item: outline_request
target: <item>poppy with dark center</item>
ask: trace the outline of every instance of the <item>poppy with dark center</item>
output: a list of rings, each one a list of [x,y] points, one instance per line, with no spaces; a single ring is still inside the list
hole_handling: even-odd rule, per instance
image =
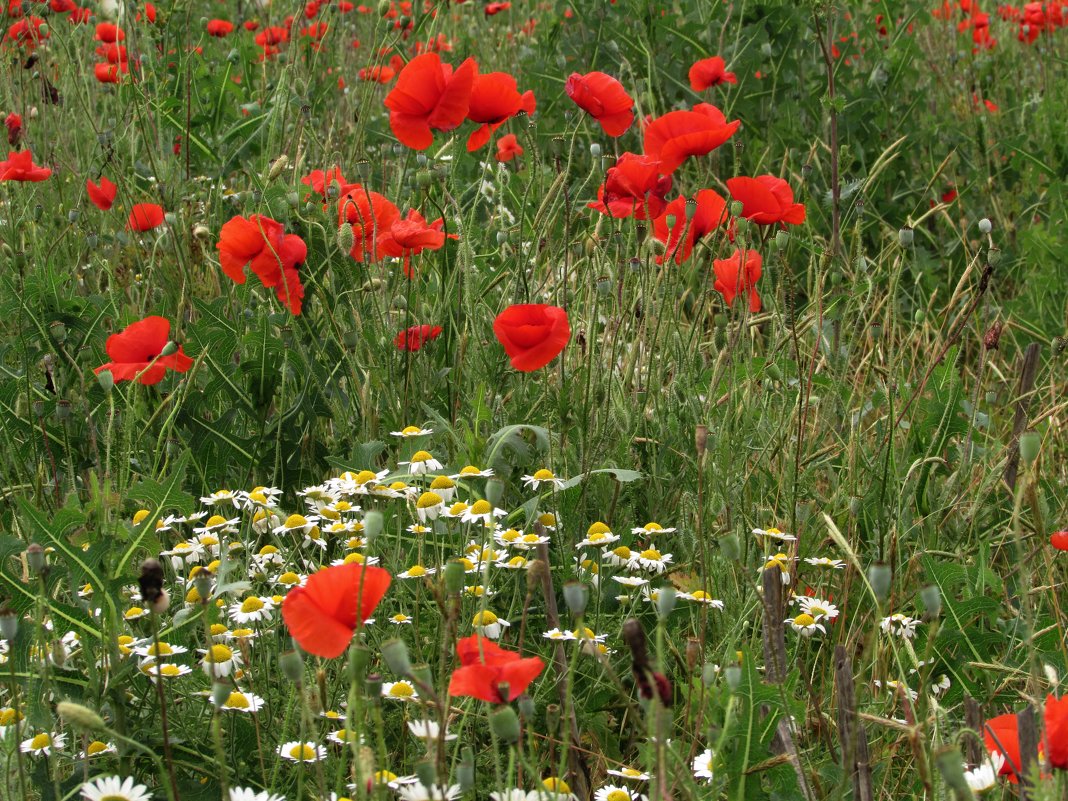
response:
[[[278,299],[295,315],[300,315],[304,293],[297,268],[306,259],[307,249],[305,242],[296,234],[285,234],[282,224],[265,216],[253,214],[247,218],[236,216],[223,225],[217,246],[223,271],[237,284],[243,284],[246,279],[244,267],[248,264],[266,288],[274,288]]]
[[[106,342],[106,351],[111,361],[96,368],[93,372],[97,374],[108,370],[115,381],[137,380],[144,385],[153,385],[160,382],[168,369],[178,372],[187,372],[194,362],[178,345],[175,352],[165,356],[161,354],[170,340],[170,323],[165,317],[151,316],[127,326],[122,332],[110,335]]]
[[[453,671],[449,686],[449,695],[472,697],[492,703],[506,703],[514,700],[524,693],[530,684],[543,671],[544,663],[539,657],[524,658],[518,653],[506,650],[491,640],[476,634],[462,639],[457,644],[457,652],[461,666]],[[507,695],[502,694],[503,685],[507,685]]]
[[[355,261],[372,263],[380,260],[385,254],[381,246],[381,237],[400,217],[399,209],[389,200],[377,192],[369,191],[360,185],[339,197],[339,225],[347,222],[351,224],[354,237],[350,254]]]
[[[729,224],[729,214],[726,200],[713,189],[700,190],[691,202],[681,195],[666,206],[663,213],[653,220],[653,230],[655,238],[666,245],[666,254],[656,257],[657,264],[672,258],[677,264],[681,264],[690,257],[696,242],[703,237]],[[688,219],[687,205],[693,202],[694,210],[692,216]],[[674,214],[674,222],[669,229],[668,217]]]
[[[106,211],[112,207],[117,193],[117,187],[106,177],[102,176],[97,183],[93,183],[91,179],[86,179],[86,189],[89,199],[95,206],[101,210]]]
[[[414,272],[411,267],[411,257],[420,253],[424,250],[437,250],[443,247],[446,238],[458,239],[458,234],[447,234],[443,232],[444,221],[442,217],[429,224],[420,213],[413,209],[408,212],[407,216],[393,221],[389,228],[381,232],[376,245],[384,255],[394,257],[403,257],[403,267],[405,274],[409,279],[414,277]]]
[[[1048,694],[1044,707],[1044,738],[1039,744],[1039,755],[1043,755],[1052,767],[1059,770],[1068,770],[1068,695],[1059,699]],[[1014,712],[994,717],[986,722],[983,733],[985,746],[991,753],[1000,753],[1006,758],[999,774],[1007,776],[1011,782],[1016,783],[1021,765],[1021,751],[1018,732],[1018,716]]]
[[[714,56],[699,60],[692,65],[688,73],[689,81],[692,89],[697,92],[726,83],[737,84],[737,78],[735,73],[727,71],[724,59],[719,56]]]
[[[618,218],[632,217],[638,220],[657,217],[662,214],[666,204],[665,197],[672,187],[672,178],[662,170],[660,161],[651,157],[627,152],[620,156],[615,165],[607,170],[605,183],[598,188],[598,201],[587,206],[606,215]]]
[[[643,146],[645,155],[660,161],[661,173],[668,174],[674,172],[688,157],[706,155],[726,142],[740,126],[740,120],[728,122],[722,112],[712,104],[702,103],[695,106],[692,111],[678,111],[670,112],[650,122],[645,129]]]
[[[373,613],[391,583],[391,575],[382,568],[350,563],[325,568],[311,575],[303,586],[296,587],[287,594],[282,603],[282,617],[293,638],[304,651],[325,658],[333,658],[342,654],[349,645],[355,633]]]
[[[419,351],[425,343],[429,342],[438,337],[442,332],[442,327],[423,324],[410,327],[398,333],[395,339],[395,344],[398,349],[404,351]]]
[[[504,163],[509,162],[518,156],[522,156],[524,152],[523,148],[518,142],[517,137],[513,134],[506,134],[497,141],[496,161]]]
[[[804,204],[795,203],[792,189],[786,181],[773,175],[762,175],[757,177],[739,177],[728,179],[726,183],[732,198],[742,203],[741,216],[754,223],[762,225],[783,224],[802,224],[806,217]]]
[[[720,292],[729,307],[733,304],[735,297],[748,293],[750,312],[755,313],[761,309],[761,301],[756,289],[756,284],[762,274],[762,259],[758,251],[750,250],[744,252],[736,249],[732,257],[713,260],[713,267],[715,276],[714,289]]]
[[[520,304],[510,306],[497,316],[493,325],[494,333],[504,348],[514,368],[524,373],[542,368],[562,352],[570,337],[570,327],[566,311],[559,307],[543,304]]]
[[[472,88],[479,68],[474,59],[468,58],[456,69],[441,60],[437,53],[425,53],[414,58],[401,70],[395,86],[386,97],[384,103],[390,111],[390,127],[394,134],[404,145],[417,150],[426,150],[433,142],[433,131],[449,131],[459,126],[467,116]]]
[[[151,230],[163,224],[165,215],[163,209],[160,205],[151,203],[142,203],[133,205],[128,218],[127,226],[130,230],[142,232]]]
[[[584,75],[574,73],[570,75],[565,84],[565,92],[577,105],[596,119],[607,136],[620,137],[634,121],[633,100],[618,80],[602,72],[591,72]]]
[[[487,144],[494,132],[509,119],[521,111],[531,114],[536,110],[536,102],[533,92],[529,90],[521,94],[518,92],[516,79],[511,75],[502,71],[477,75],[472,88],[467,118],[480,125],[469,137],[467,143],[468,153],[477,150]]]
[[[10,151],[7,159],[0,162],[0,181],[33,182],[41,182],[47,180],[52,175],[52,169],[34,164],[31,150]]]

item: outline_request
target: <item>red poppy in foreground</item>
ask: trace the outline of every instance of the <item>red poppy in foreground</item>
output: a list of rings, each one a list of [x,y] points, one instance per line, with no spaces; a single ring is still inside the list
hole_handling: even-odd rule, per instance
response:
[[[144,385],[154,385],[160,382],[168,369],[178,372],[187,372],[194,362],[179,346],[175,353],[165,356],[160,355],[170,340],[170,321],[160,316],[151,316],[127,326],[122,332],[110,335],[106,342],[106,351],[111,361],[94,369],[95,374],[108,370],[115,381],[137,380]]]
[[[261,215],[252,214],[247,218],[236,216],[222,226],[217,246],[220,256],[220,263],[226,275],[238,284],[243,284],[246,278],[244,269],[247,263],[267,288],[274,288],[279,300],[295,315],[300,315],[304,292],[296,266],[303,263],[307,254],[306,244],[299,236],[285,233],[281,223]]]
[[[35,182],[40,182],[49,178],[52,173],[52,169],[34,164],[32,155],[29,150],[9,152],[8,159],[0,162],[0,181]]]
[[[1053,768],[1068,771],[1068,696],[1058,699],[1048,694],[1044,708],[1044,740],[1039,743],[1039,754],[1043,754]],[[988,720],[984,728],[984,743],[991,753],[1000,753],[1006,758],[999,775],[1008,775],[1011,782],[1016,782],[1021,760],[1017,717],[1016,713],[1008,713]]]
[[[562,352],[570,337],[570,328],[566,311],[559,307],[542,304],[511,305],[497,316],[493,325],[494,333],[504,348],[514,368],[524,373],[542,368]]]
[[[629,128],[634,119],[632,99],[618,80],[602,72],[591,72],[585,75],[574,73],[570,75],[565,84],[565,92],[578,106],[595,118],[607,135],[613,137],[619,137]]]
[[[1053,548],[1063,551],[1068,551],[1068,531],[1058,531],[1051,535],[1050,539],[1050,543]]]
[[[665,174],[673,173],[689,156],[706,155],[726,142],[740,126],[740,120],[728,122],[722,112],[712,104],[702,103],[695,106],[692,111],[681,110],[668,113],[650,122],[644,133],[644,151],[647,156],[660,160],[660,171]]]
[[[427,222],[420,213],[410,209],[406,217],[395,220],[388,229],[382,232],[377,244],[383,254],[393,257],[403,257],[403,267],[405,274],[409,279],[414,277],[414,272],[411,267],[411,257],[420,253],[424,250],[437,250],[443,247],[446,237],[458,240],[458,234],[443,234],[444,219],[440,218],[431,223]]]
[[[743,207],[741,215],[756,224],[767,225],[778,223],[801,224],[805,220],[806,212],[803,204],[795,203],[792,189],[786,181],[773,175],[762,175],[755,178],[749,177],[739,177],[728,179],[726,183],[732,198],[741,202]]]
[[[117,192],[117,187],[106,177],[102,176],[98,183],[94,184],[91,180],[87,179],[86,184],[86,191],[91,202],[98,208],[104,211],[109,210],[113,205]]]
[[[396,85],[386,97],[384,103],[390,111],[390,127],[396,137],[404,144],[414,149],[425,150],[433,143],[433,130],[448,131],[460,126],[468,113],[471,91],[478,70],[477,63],[470,57],[454,70],[451,65],[442,62],[436,53],[426,53],[412,59],[399,74]]]
[[[506,134],[497,140],[497,147],[496,160],[503,163],[508,162],[519,156],[524,155],[524,149],[518,142],[517,137],[513,134]]]
[[[129,229],[141,232],[151,230],[161,225],[164,221],[164,210],[160,205],[149,203],[135,204],[130,211],[127,225]]]
[[[660,160],[627,152],[620,156],[615,165],[607,170],[605,183],[598,188],[598,201],[587,206],[609,216],[619,218],[632,217],[639,220],[661,216],[666,205],[665,196],[672,188],[672,178],[668,175],[663,175]]]
[[[737,84],[737,79],[735,73],[727,71],[724,59],[718,55],[698,61],[691,66],[688,76],[692,90],[699,92],[724,83]]]
[[[665,244],[666,254],[657,257],[657,263],[663,263],[665,259],[673,258],[677,264],[681,264],[690,257],[696,241],[705,236],[728,224],[729,216],[726,200],[714,190],[706,189],[698,192],[693,201],[695,207],[691,218],[687,220],[687,198],[680,196],[666,206],[663,213],[653,221],[654,237]],[[669,232],[667,217],[674,214],[674,223]]]
[[[713,261],[715,277],[714,288],[722,294],[728,306],[732,305],[736,296],[749,293],[750,311],[755,314],[761,307],[761,301],[756,289],[756,284],[762,274],[762,258],[757,251],[749,250],[744,253],[740,250],[735,250],[734,254],[727,259]]]
[[[471,152],[481,148],[488,142],[495,131],[509,119],[521,111],[531,114],[536,110],[536,101],[532,90],[519,94],[516,80],[511,74],[501,72],[483,74],[476,77],[471,93],[467,118],[481,126],[468,137],[467,150]]]
[[[398,333],[395,339],[395,344],[398,349],[404,351],[419,351],[424,344],[438,337],[443,331],[442,326],[432,326],[428,324],[412,326]]]
[[[282,617],[292,637],[304,651],[325,658],[335,658],[345,651],[357,629],[371,616],[391,583],[391,575],[382,568],[349,563],[323,569],[311,575],[304,586],[296,587],[287,594],[282,603]]]
[[[519,653],[506,650],[488,638],[473,635],[462,639],[457,643],[457,651],[461,664],[452,674],[449,687],[449,695],[472,697],[492,703],[506,703],[514,700],[524,693],[529,685],[543,671],[544,663],[539,657],[522,658]],[[501,684],[507,684],[507,698],[501,694]]]

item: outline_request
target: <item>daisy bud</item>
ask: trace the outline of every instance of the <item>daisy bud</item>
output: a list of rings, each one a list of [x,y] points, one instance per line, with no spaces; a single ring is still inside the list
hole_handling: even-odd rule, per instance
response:
[[[588,604],[589,596],[589,591],[587,585],[577,581],[568,581],[563,586],[563,596],[566,604],[570,612],[577,617],[581,617],[584,613]]]
[[[939,617],[942,605],[942,601],[939,589],[937,585],[928,585],[921,590],[920,595],[925,611],[925,616],[929,619],[935,619]]]
[[[10,642],[14,640],[18,633],[19,621],[19,616],[13,609],[5,606],[0,612],[0,637]]]
[[[511,744],[518,742],[520,735],[520,722],[515,710],[506,705],[502,705],[490,714],[490,726],[496,737],[504,742]]]
[[[446,589],[449,593],[456,594],[460,593],[463,589],[465,572],[462,564],[454,561],[449,563],[445,566],[444,573],[444,577]]]
[[[284,676],[292,682],[298,684],[302,681],[303,675],[303,661],[299,653],[294,650],[289,650],[280,654],[278,658],[278,664]]]
[[[346,221],[339,227],[336,238],[336,242],[339,249],[346,253],[351,250],[354,242],[354,235],[352,225]]]
[[[366,513],[362,521],[364,526],[363,532],[366,539],[370,541],[374,539],[380,535],[384,527],[384,519],[382,513],[376,510],[373,510]]]
[[[45,571],[47,564],[46,554],[43,547],[37,543],[31,543],[26,550],[26,557],[27,563],[31,571],[36,574],[40,574]]]
[[[462,794],[466,794],[474,785],[475,777],[475,771],[473,751],[468,745],[462,749],[460,762],[456,769],[455,775],[457,783],[460,786]]]
[[[56,707],[57,713],[66,721],[88,731],[99,731],[106,728],[105,722],[100,715],[86,706],[61,700]]]
[[[981,218],[978,224],[979,231],[983,234],[987,234],[991,233],[992,229],[992,224],[990,220],[986,218]]]
[[[900,247],[910,247],[914,241],[914,232],[912,228],[908,226],[905,226],[898,230],[898,239]]]
[[[1037,431],[1026,431],[1019,437],[1019,449],[1020,455],[1026,465],[1030,465],[1035,462],[1039,454],[1041,443],[1041,437]]]
[[[399,676],[407,678],[411,676],[412,668],[407,647],[403,640],[393,638],[381,644],[380,649],[383,660],[392,672]]]
[[[228,699],[232,690],[229,685],[218,681],[213,683],[211,691],[211,696],[214,707],[217,709],[223,705]]]
[[[884,563],[879,562],[870,566],[868,570],[868,580],[877,599],[881,604],[889,597],[892,579],[892,574],[890,566]]]

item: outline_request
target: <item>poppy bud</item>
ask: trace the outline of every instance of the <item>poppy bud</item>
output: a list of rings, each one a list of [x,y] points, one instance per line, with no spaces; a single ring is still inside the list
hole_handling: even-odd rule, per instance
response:
[[[89,731],[99,731],[106,728],[105,721],[98,713],[83,705],[66,701],[61,701],[56,706],[56,710],[60,717],[66,721]]]
[[[228,699],[232,690],[229,685],[219,681],[212,683],[211,694],[212,701],[215,708],[221,707]]]
[[[602,149],[600,144],[595,142],[590,144],[590,153],[593,158],[597,158],[601,157],[602,153]]]
[[[234,64],[238,63],[240,59],[240,52],[235,48],[229,51],[226,57],[226,59],[229,63]]]
[[[587,585],[577,581],[569,581],[563,584],[563,596],[566,604],[570,612],[577,617],[581,617],[584,613],[588,604],[589,596],[589,591]]]
[[[764,42],[760,48],[762,55],[769,58],[773,55],[773,51],[772,46],[770,42]]]
[[[925,614],[928,619],[934,619],[938,617],[940,613],[942,605],[942,601],[938,585],[929,585],[921,589],[920,596],[925,610]]]
[[[655,604],[658,617],[662,620],[666,619],[671,613],[675,607],[677,599],[677,592],[674,587],[666,586],[659,589],[656,604]]]
[[[286,154],[282,154],[271,163],[266,179],[268,183],[273,181],[279,177],[289,164],[289,159]]]
[[[428,760],[422,760],[416,763],[415,769],[415,773],[423,787],[428,788],[434,787],[437,783],[437,775],[434,763]]]
[[[1002,256],[1001,250],[997,248],[992,247],[987,250],[987,262],[989,266],[996,267],[1000,264]]]
[[[728,687],[733,692],[737,692],[741,684],[742,674],[741,666],[735,665],[730,665],[725,668],[724,672]]]
[[[889,596],[892,579],[892,574],[890,566],[884,563],[879,562],[870,566],[868,570],[868,580],[871,586],[876,599],[881,603],[886,601]]]
[[[210,600],[213,593],[213,575],[209,570],[205,569],[197,573],[194,580],[194,588],[202,603],[206,603]]]
[[[779,230],[775,236],[775,243],[779,250],[786,250],[789,243],[790,235],[788,231],[784,230]]]
[[[739,561],[741,558],[741,546],[737,534],[732,532],[726,535],[719,540],[720,547],[725,557],[733,561]]]
[[[498,505],[503,497],[504,489],[504,484],[499,478],[491,477],[486,481],[485,490],[485,496],[487,501],[494,506]]]
[[[914,232],[912,228],[907,226],[905,226],[898,230],[898,239],[900,247],[910,247],[914,241]]]
[[[303,661],[299,653],[294,650],[289,650],[281,653],[278,657],[278,664],[284,676],[290,681],[298,684],[302,681],[303,675]]]
[[[992,229],[992,224],[990,220],[986,218],[979,219],[978,227],[980,232],[985,235],[991,233]]]
[[[536,713],[536,706],[532,698],[528,695],[524,693],[517,700],[519,712],[523,720],[529,721],[533,719]]]
[[[414,681],[424,687],[430,688],[433,684],[434,678],[433,674],[429,666],[425,664],[420,664],[411,667],[411,676]]]
[[[714,682],[719,673],[719,666],[709,662],[706,662],[702,667],[702,683],[706,686],[711,686]]]
[[[41,574],[46,568],[47,564],[47,560],[44,548],[39,543],[31,543],[26,550],[26,559],[30,570],[36,574]]]
[[[377,11],[379,16],[386,16],[390,12],[392,5],[391,0],[380,0],[377,7]]]
[[[384,524],[384,519],[382,513],[376,510],[373,510],[366,513],[362,521],[364,526],[363,533],[368,541],[372,540],[379,536],[383,530]]]
[[[350,682],[356,683],[364,674],[371,660],[371,654],[370,649],[365,646],[358,643],[353,643],[349,648],[347,665]]]
[[[459,784],[462,794],[466,793],[474,786],[475,776],[475,769],[473,751],[468,745],[462,749],[460,762],[456,769],[455,775],[457,784]]]
[[[381,674],[375,673],[368,675],[364,685],[366,697],[377,704],[381,696],[383,682]]]
[[[18,633],[19,621],[19,617],[17,613],[9,607],[4,607],[0,612],[0,637],[10,642],[14,640]]]
[[[47,38],[50,31],[50,27],[47,23],[43,23],[39,26],[38,30],[41,39]]]
[[[445,584],[447,592],[454,594],[460,593],[463,589],[465,572],[464,567],[460,562],[452,561],[445,566],[444,573]]]
[[[1041,445],[1041,437],[1039,433],[1035,431],[1026,431],[1019,437],[1019,453],[1025,464],[1029,465],[1034,463],[1038,457]]]
[[[731,217],[740,218],[744,207],[740,200],[732,200],[729,206]]]
[[[72,209],[68,211],[68,221],[73,224],[78,220],[80,213],[78,209]]]
[[[410,677],[412,670],[408,650],[404,641],[393,637],[380,645],[381,654],[386,664],[392,672],[402,677]]]
[[[491,729],[496,737],[504,742],[511,744],[518,742],[520,735],[520,722],[516,713],[510,706],[504,705],[499,707],[490,714],[490,723]]]

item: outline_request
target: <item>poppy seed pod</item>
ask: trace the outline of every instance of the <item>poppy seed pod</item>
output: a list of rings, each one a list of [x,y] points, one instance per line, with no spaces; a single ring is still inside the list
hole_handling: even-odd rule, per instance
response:
[[[36,574],[40,574],[45,571],[47,564],[47,560],[44,548],[39,543],[31,543],[26,550],[26,558],[29,569]]]
[[[289,159],[286,154],[282,154],[276,159],[270,165],[266,179],[268,183],[273,181],[279,177],[289,164]]]
[[[1019,449],[1020,455],[1026,465],[1031,465],[1037,460],[1041,446],[1041,437],[1039,433],[1035,431],[1026,431],[1019,437]]]
[[[19,616],[14,610],[8,607],[4,607],[0,612],[0,637],[10,642],[14,640],[17,635],[19,626]]]
[[[376,510],[367,511],[363,519],[364,531],[365,538],[369,541],[373,540],[382,533],[384,526],[384,519],[382,513]]]
[[[381,696],[383,681],[381,674],[375,673],[368,675],[364,684],[365,690],[365,696],[373,701],[374,703],[378,703]]]
[[[979,219],[978,227],[980,232],[985,235],[991,233],[992,229],[992,224],[990,220],[986,218]]]
[[[989,266],[996,267],[1000,264],[1002,256],[1001,250],[997,248],[992,247],[987,250],[987,262]]]
[[[304,668],[303,661],[299,653],[295,650],[289,650],[280,654],[278,658],[278,664],[284,676],[290,681],[298,684],[302,681]]]
[[[513,708],[505,705],[499,707],[490,714],[490,723],[491,729],[497,738],[509,744],[515,743],[519,740],[521,728],[518,716]],[[508,697],[505,693],[501,697]]]
[[[56,706],[56,711],[62,719],[88,731],[100,731],[106,728],[105,721],[98,713],[83,705],[66,701],[61,701]]]
[[[462,749],[460,762],[456,769],[456,780],[460,787],[462,793],[466,793],[474,786],[475,778],[475,769],[473,751],[468,745]]]
[[[415,773],[423,787],[428,788],[434,787],[437,783],[437,775],[434,763],[428,760],[423,760],[416,763],[415,769]]]
[[[911,227],[905,226],[898,230],[898,242],[901,247],[910,247],[914,241],[914,232]]]
[[[412,668],[407,647],[404,641],[397,638],[393,638],[381,644],[380,651],[383,659],[391,671],[400,677],[411,677]]]
[[[569,581],[564,584],[562,589],[565,602],[570,612],[577,617],[583,616],[589,600],[589,590],[587,585],[581,582],[575,581]]]
[[[884,603],[889,597],[892,580],[892,572],[890,566],[880,562],[870,566],[868,570],[868,580],[876,598],[880,603]]]
[[[444,579],[447,592],[454,594],[460,593],[463,589],[465,572],[463,564],[456,561],[452,561],[445,566],[444,573]]]

